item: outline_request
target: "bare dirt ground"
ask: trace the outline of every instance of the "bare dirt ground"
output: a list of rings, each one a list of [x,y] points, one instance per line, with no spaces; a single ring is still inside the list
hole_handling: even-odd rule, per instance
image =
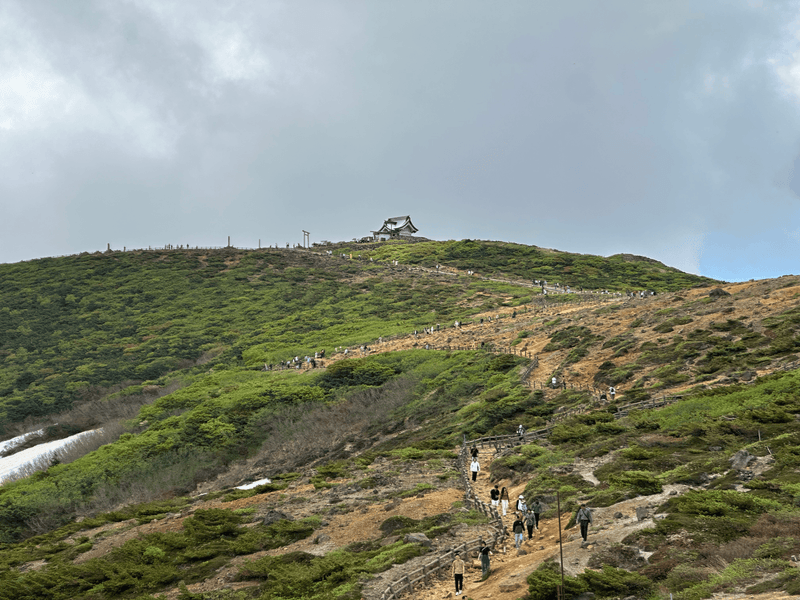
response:
[[[506,543],[495,551],[491,559],[491,575],[482,582],[480,561],[474,556],[467,560],[463,598],[470,600],[516,600],[525,596],[527,592],[526,577],[545,560],[553,560],[560,564],[562,554],[565,574],[574,576],[587,569],[590,557],[599,550],[619,543],[635,531],[654,526],[655,511],[669,496],[685,492],[689,486],[666,486],[660,494],[638,497],[607,507],[593,509],[593,522],[589,532],[587,544],[583,544],[578,528],[564,529],[571,515],[562,514],[560,536],[558,518],[543,519],[538,530],[534,530],[532,539],[525,539],[520,552],[515,548],[513,535],[506,539]],[[490,482],[487,474],[480,474],[474,486],[477,493],[488,500],[491,487],[496,483],[501,487],[508,486],[511,499],[507,522],[509,526],[514,517],[511,510],[518,495],[523,492],[525,483],[514,485],[509,481]],[[412,595],[415,600],[436,600],[455,597],[454,583],[449,575]],[[754,600],[779,600],[794,597],[781,592],[753,595],[739,593],[715,594],[714,599],[723,600],[745,597]],[[576,465],[577,470],[587,476],[598,464]],[[483,452],[480,457],[482,467],[491,463],[491,455]],[[648,509],[648,517],[639,520],[636,509]],[[562,548],[558,547],[561,536]]]
[[[255,509],[255,522],[272,510],[280,510],[297,519],[312,515],[323,515],[323,527],[311,537],[284,547],[235,558],[211,578],[187,587],[191,593],[200,593],[223,589],[235,590],[259,585],[255,582],[236,582],[235,575],[245,563],[263,556],[299,551],[320,555],[355,542],[372,540],[381,537],[380,524],[390,517],[400,515],[417,519],[454,511],[453,504],[463,498],[464,491],[460,487],[438,481],[434,472],[426,473],[412,466],[399,472],[389,489],[364,490],[352,485],[352,480],[340,480],[336,488],[317,490],[309,483],[294,483],[286,489],[227,502],[222,499],[204,501],[200,498],[190,508],[144,525],[137,525],[133,520],[107,525],[75,535],[91,537],[94,547],[78,557],[80,562],[105,554],[129,540],[152,532],[181,530],[185,519],[199,508]],[[560,535],[564,549],[559,549],[559,523],[557,518],[543,519],[531,539],[524,542],[521,552],[517,552],[512,535],[493,552],[491,576],[482,582],[478,558],[468,557],[464,598],[475,600],[517,600],[525,595],[527,588],[526,578],[543,561],[550,559],[560,562],[562,553],[566,575],[575,575],[587,568],[590,557],[596,552],[620,542],[633,532],[653,525],[656,510],[669,496],[685,492],[689,486],[667,486],[661,494],[638,497],[604,508],[595,508],[587,545],[583,544],[577,528],[564,529],[571,515],[562,514]],[[494,452],[487,448],[479,454],[482,470],[473,486],[478,496],[488,501],[490,488],[495,484],[508,487],[511,500],[504,522],[509,529],[514,517],[513,506],[526,483],[503,480],[490,482],[488,473]],[[434,541],[434,552],[445,551],[469,539],[474,539],[486,532],[485,527],[458,526],[454,532]],[[448,575],[407,597],[417,600],[434,600],[454,597],[453,583]],[[413,564],[400,565],[381,575],[378,583],[368,587],[364,598],[376,598],[379,590],[406,571],[430,560],[430,556],[422,556]],[[392,498],[392,492],[403,489],[412,489],[421,482],[435,483],[437,488],[422,495],[401,499]],[[590,482],[593,478],[593,470],[603,463],[599,460],[574,465],[576,470]],[[396,462],[380,461],[369,468],[374,472],[397,471]],[[778,600],[791,597],[781,593],[746,596],[755,600]],[[346,513],[332,514],[328,508],[333,504],[346,506]],[[175,588],[164,593],[169,600],[177,600],[181,592]],[[717,594],[717,600],[739,598],[745,594]],[[647,508],[646,518],[638,519],[637,509]],[[27,568],[38,568],[31,563]]]
[[[480,348],[481,344],[504,348],[513,348],[538,356],[539,365],[528,377],[529,383],[536,382],[537,387],[548,383],[555,373],[570,386],[587,388],[602,387],[593,381],[599,366],[609,360],[618,365],[635,362],[641,353],[642,343],[668,339],[677,334],[685,336],[694,330],[708,328],[712,323],[738,319],[752,326],[755,331],[769,335],[761,322],[766,318],[800,305],[800,277],[788,276],[779,279],[720,285],[721,289],[731,294],[710,304],[700,304],[713,288],[700,288],[660,294],[642,299],[586,294],[587,302],[578,304],[553,302],[544,308],[536,306],[511,308],[504,307],[474,316],[471,322],[455,329],[452,323],[441,324],[445,329],[427,334],[420,332],[369,344],[371,354],[421,348],[428,344],[431,348],[452,347]],[[615,349],[594,347],[589,355],[564,369],[560,367],[567,354],[567,350],[543,351],[554,331],[570,325],[578,325],[590,328],[592,333],[606,340],[621,334],[631,335],[636,347],[622,357],[614,357]],[[688,315],[694,321],[677,327],[672,333],[659,333],[652,327],[670,317]],[[762,376],[780,368],[780,359],[753,371],[753,376]],[[694,385],[690,383],[659,389],[659,393],[680,391]],[[708,387],[729,382],[723,374],[703,383]],[[637,371],[636,377],[646,377],[661,364]],[[529,335],[515,346],[511,344],[523,330]],[[598,309],[619,305],[617,310],[598,313]],[[548,327],[543,324],[560,318],[558,326]],[[331,357],[331,361],[339,360],[345,356],[340,352]],[[667,317],[657,312],[675,310]],[[625,392],[623,386],[617,386],[617,394]],[[690,302],[696,302],[694,307],[684,308]],[[360,355],[356,348],[349,356]]]

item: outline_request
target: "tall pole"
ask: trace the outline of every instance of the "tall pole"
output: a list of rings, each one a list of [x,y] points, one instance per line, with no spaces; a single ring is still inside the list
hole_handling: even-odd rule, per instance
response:
[[[564,577],[563,554],[562,529],[561,524],[560,494],[560,492],[557,492],[557,501],[558,521],[559,537],[560,557],[561,579],[561,583],[559,596],[560,600],[564,598]]]

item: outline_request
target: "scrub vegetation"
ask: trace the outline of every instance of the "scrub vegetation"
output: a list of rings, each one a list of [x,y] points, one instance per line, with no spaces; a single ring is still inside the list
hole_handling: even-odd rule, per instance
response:
[[[410,349],[346,358],[336,351],[440,323],[467,322],[497,307],[526,307],[539,293],[528,285],[533,277],[585,289],[672,291],[711,282],[636,256],[592,257],[512,244],[468,241],[339,245],[332,257],[301,251],[164,251],[93,254],[0,266],[0,426],[6,439],[44,422],[52,439],[104,425],[114,432],[103,444],[0,487],[0,599],[155,599],[176,588],[180,599],[359,599],[369,577],[428,552],[424,546],[404,541],[405,533],[424,533],[435,540],[458,528],[487,522],[480,513],[454,511],[420,518],[386,517],[376,538],[317,555],[307,552],[266,553],[323,533],[325,519],[357,509],[335,501],[317,515],[297,519],[256,517],[248,502],[267,494],[275,506],[348,487],[375,493],[377,503],[430,494],[439,484],[458,486],[453,451],[465,439],[548,427],[547,438],[515,447],[491,463],[491,478],[526,483],[525,496],[552,499],[557,491],[566,511],[582,502],[601,507],[680,483],[693,487],[657,508],[665,517],[623,542],[654,554],[633,569],[609,549],[597,569],[566,581],[569,594],[591,590],[599,597],[700,599],[728,590],[800,592],[800,580],[789,558],[800,553],[800,370],[756,377],[758,367],[793,358],[800,348],[800,311],[792,305],[758,321],[723,312],[729,299],[686,300],[676,295],[668,310],[641,313],[632,327],[602,329],[595,323],[542,315],[509,334],[517,347],[546,331],[540,352],[557,355],[556,370],[565,373],[593,354],[604,353],[597,369],[585,376],[600,386],[626,385],[616,404],[598,404],[589,389],[536,390],[520,378],[531,358],[476,349],[467,351]],[[179,516],[182,527],[139,535],[96,557],[106,527],[133,527]],[[553,598],[561,575],[546,561],[528,578],[531,598]],[[337,360],[318,370],[263,370],[263,366],[323,350]],[[377,496],[391,474],[411,468],[439,474],[439,482],[408,485]],[[627,400],[644,399],[681,384],[681,398],[658,410],[616,411]],[[212,578],[222,568],[231,569],[241,591],[190,592],[187,586]],[[437,274],[393,266],[390,261],[427,268],[443,267],[502,276],[506,282]],[[272,482],[250,490],[232,489],[240,466],[269,473]],[[742,449],[770,466],[756,477],[731,468],[729,458]],[[216,481],[214,508],[197,508],[197,487]],[[574,464],[599,459],[595,485],[575,471]],[[619,307],[591,308],[593,319],[617,319]],[[728,385],[704,389],[704,378],[728,376]],[[301,483],[306,497],[282,495]],[[709,310],[721,313],[714,321],[702,320]],[[643,342],[642,330],[661,336]]]

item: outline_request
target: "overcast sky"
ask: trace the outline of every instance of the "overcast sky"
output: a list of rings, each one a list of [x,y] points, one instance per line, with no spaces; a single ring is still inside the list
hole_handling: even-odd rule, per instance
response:
[[[512,241],[579,253],[644,255],[690,272],[733,281],[800,273],[800,7],[797,1],[582,1],[392,0],[334,1],[3,0],[0,13],[0,263],[97,250],[185,244],[248,247],[302,242],[305,228],[313,241],[339,241],[367,235],[389,217],[409,214],[422,236],[439,240],[471,238]]]

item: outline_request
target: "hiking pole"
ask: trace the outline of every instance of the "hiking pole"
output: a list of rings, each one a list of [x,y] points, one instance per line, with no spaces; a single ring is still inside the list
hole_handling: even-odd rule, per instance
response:
[[[561,521],[560,498],[560,492],[557,491],[557,505],[558,523],[559,537],[560,559],[561,583],[558,590],[558,596],[559,600],[563,600],[564,596],[564,578],[563,555],[563,549],[562,534]]]

